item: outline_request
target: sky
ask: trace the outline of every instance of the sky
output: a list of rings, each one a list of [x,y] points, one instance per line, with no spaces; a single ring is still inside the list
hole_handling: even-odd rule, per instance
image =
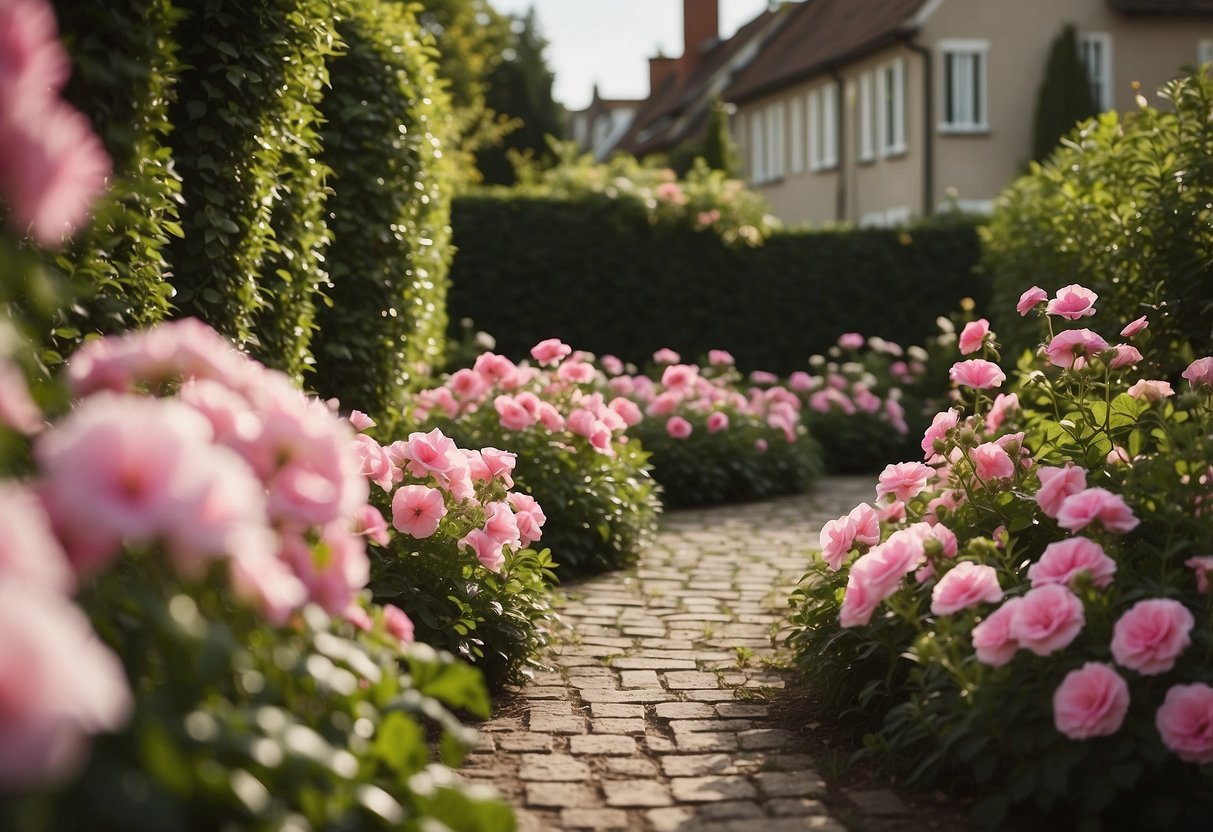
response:
[[[582,109],[590,103],[593,83],[598,82],[601,98],[645,98],[648,93],[648,59],[660,50],[669,57],[682,54],[682,0],[492,0],[492,7],[503,13],[524,14],[529,7],[535,7],[541,33],[549,43],[546,54],[549,66],[555,73],[554,97],[571,110]],[[768,0],[719,0],[721,35],[727,37],[766,8]]]

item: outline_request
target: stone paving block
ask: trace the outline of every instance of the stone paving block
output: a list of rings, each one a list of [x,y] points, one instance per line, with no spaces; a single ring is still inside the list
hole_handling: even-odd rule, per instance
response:
[[[497,718],[478,726],[478,730],[482,732],[511,732],[524,730],[522,720],[516,717],[509,717],[507,718]]]
[[[589,767],[584,763],[566,754],[550,753],[552,754],[524,754],[518,776],[525,781],[568,782],[583,782],[589,780],[591,775]]]
[[[710,704],[694,702],[666,702],[656,705],[655,711],[658,718],[667,719],[709,719],[716,716],[715,708]]]
[[[766,801],[765,806],[770,814],[778,816],[827,815],[827,810],[825,804],[818,800],[803,798],[778,798]]]
[[[537,700],[529,703],[528,708],[528,713],[532,716],[538,714],[549,716],[573,716],[572,703],[566,700]]]
[[[526,805],[532,807],[549,807],[564,808],[593,807],[599,802],[596,793],[590,786],[581,783],[561,782],[531,782],[526,785]]]
[[[729,755],[721,754],[705,754],[703,755],[669,755],[661,758],[661,766],[664,773],[670,777],[682,777],[703,776],[713,774],[734,774],[736,770]]]
[[[601,782],[608,806],[622,808],[640,808],[669,806],[674,803],[665,784],[645,779],[637,780],[609,780]]]
[[[576,755],[594,755],[629,756],[638,752],[635,740],[629,736],[606,734],[573,735],[570,739],[570,752]]]
[[[596,830],[629,829],[627,813],[621,810],[596,808],[594,809],[565,809],[561,811],[560,820],[562,830]]]
[[[742,832],[805,832],[810,829],[816,832],[846,832],[846,827],[836,821],[824,816],[803,816],[805,817],[738,819],[699,824],[688,828],[686,832]]]
[[[556,653],[561,659],[561,665],[566,657],[584,657],[601,658],[618,655],[620,650],[616,648],[599,645],[566,645],[556,649]]]
[[[824,797],[827,791],[826,783],[816,771],[793,771],[791,772],[760,772],[754,775],[754,779],[761,791],[768,797],[806,797],[817,798]]]
[[[543,752],[550,751],[552,747],[552,735],[537,733],[521,732],[496,735],[496,742],[499,749],[505,752]]]
[[[603,666],[599,661],[591,665],[574,667],[568,669],[568,674],[570,679],[583,677],[596,676],[601,676],[614,677],[615,673],[610,668]]]
[[[580,690],[599,689],[611,690],[618,689],[618,681],[614,675],[609,675],[605,676],[596,676],[574,677],[570,678],[569,684],[574,687]]]
[[[663,754],[675,752],[678,748],[673,741],[665,737],[649,735],[643,739],[643,746],[650,754]]]
[[[707,689],[718,686],[718,678],[716,674],[702,671],[673,671],[663,674],[666,687],[672,690],[697,689]]]
[[[669,692],[663,689],[637,689],[619,690],[587,689],[582,691],[581,696],[586,703],[636,703],[667,702],[675,698],[675,694]]]
[[[757,797],[757,790],[744,776],[712,775],[699,777],[676,777],[669,780],[670,791],[675,800],[682,802],[710,802],[728,800],[742,800]]]
[[[754,801],[746,800],[730,800],[699,805],[696,815],[701,819],[707,821],[713,821],[737,819],[748,819],[763,818],[765,814],[762,808]]]
[[[762,704],[743,702],[730,702],[716,705],[715,708],[718,715],[723,718],[764,718],[768,716],[768,707]]]
[[[780,729],[752,729],[754,730],[743,731],[738,734],[738,739],[742,750],[775,749],[781,748],[789,744],[793,738],[791,732]]]
[[[814,758],[809,755],[800,753],[786,753],[772,754],[768,752],[750,752],[739,756],[739,758],[749,758],[761,763],[765,769],[776,771],[796,771],[813,768],[815,764]]]
[[[580,716],[554,716],[542,714],[532,714],[529,720],[530,730],[541,733],[556,734],[581,734],[587,732],[587,720]]]
[[[653,688],[660,687],[660,682],[656,672],[652,670],[624,670],[620,672],[620,688]]]
[[[649,653],[642,657],[620,657],[612,658],[609,663],[611,667],[621,670],[692,670],[696,668],[695,661],[684,657],[685,653],[677,658],[669,658],[653,656]]]
[[[610,775],[621,778],[638,779],[645,778],[656,779],[658,775],[658,768],[652,760],[642,757],[609,757],[605,759],[605,772]]]
[[[681,696],[685,699],[703,702],[721,702],[732,701],[736,699],[736,693],[734,689],[729,688],[727,689],[701,690],[680,691]]]
[[[562,699],[568,696],[567,688],[562,685],[554,686],[542,686],[528,687],[523,689],[522,694],[526,699]]]
[[[674,720],[670,722],[670,727],[675,734],[714,731],[738,731],[752,728],[753,723],[749,720],[731,719],[703,719],[701,720]]]
[[[591,708],[591,713],[594,718],[644,718],[644,704],[636,704],[592,703]]]
[[[624,718],[620,719],[604,718],[591,719],[590,727],[592,733],[603,734],[643,735],[645,731],[645,724],[643,718]]]
[[[684,807],[668,807],[670,808],[653,809],[646,812],[645,817],[652,832],[680,832],[690,829],[690,823],[695,816],[694,812]]]
[[[689,733],[677,735],[675,739],[675,744],[678,750],[684,752],[729,752],[738,750],[738,742],[737,735],[733,733],[704,732],[706,733]]]

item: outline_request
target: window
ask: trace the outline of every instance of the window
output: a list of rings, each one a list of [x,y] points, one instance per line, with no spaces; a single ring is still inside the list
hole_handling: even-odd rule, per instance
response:
[[[795,174],[803,173],[805,167],[805,112],[804,101],[802,97],[796,96],[789,101],[790,140],[790,173]]]
[[[939,46],[943,61],[943,93],[941,129],[947,132],[978,132],[987,130],[987,59],[988,43],[984,41],[941,41]]]
[[[904,59],[896,58],[879,69],[880,135],[880,150],[883,157],[906,152],[905,74]]]
[[[785,108],[783,101],[769,106],[766,111],[766,172],[768,181],[783,178],[785,171],[785,152],[784,148],[785,134],[784,112]]]
[[[877,100],[875,92],[875,76],[871,70],[860,75],[858,101],[858,141],[857,154],[859,161],[872,161],[876,156],[878,112],[877,114]]]
[[[1203,39],[1198,42],[1197,55],[1197,62],[1202,64],[1207,63],[1213,63],[1213,39]]]
[[[1080,53],[1087,71],[1094,102],[1101,111],[1110,109],[1112,105],[1112,71],[1111,56],[1112,44],[1111,35],[1106,33],[1082,33],[1078,39]]]
[[[765,122],[764,114],[760,111],[751,114],[749,118],[750,133],[749,138],[750,162],[750,172],[752,184],[760,184],[766,180],[765,154],[766,153]]]
[[[810,92],[808,96],[809,126],[810,169],[815,171],[837,167],[837,144],[838,100],[837,87],[831,83]]]

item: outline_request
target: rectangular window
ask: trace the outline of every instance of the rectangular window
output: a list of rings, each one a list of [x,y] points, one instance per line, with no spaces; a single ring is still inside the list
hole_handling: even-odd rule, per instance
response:
[[[804,100],[800,95],[793,97],[789,102],[790,140],[790,173],[795,174],[803,173],[805,167],[805,113]]]
[[[987,78],[987,59],[988,43],[984,41],[942,41],[939,46],[943,61],[943,93],[941,130],[948,132],[980,132],[988,129]]]
[[[768,181],[783,178],[785,171],[785,136],[784,105],[782,101],[768,107],[766,111],[766,138],[767,142],[766,159],[766,172]]]
[[[903,58],[897,58],[884,65],[879,72],[880,126],[880,149],[882,156],[894,155],[906,152],[905,71],[905,64]]]
[[[858,138],[857,154],[860,161],[870,161],[874,159],[877,145],[876,132],[877,120],[874,72],[866,71],[860,77],[859,82],[857,130]]]
[[[1081,33],[1078,38],[1080,53],[1087,71],[1094,102],[1101,112],[1112,108],[1112,39],[1109,33]]]
[[[838,102],[837,87],[833,84],[828,84],[809,92],[810,169],[815,171],[833,168],[837,166],[837,142]]]
[[[750,162],[750,175],[752,184],[762,184],[766,179],[765,156],[766,150],[765,125],[764,113],[759,111],[751,114],[749,120],[750,131],[749,138]]]

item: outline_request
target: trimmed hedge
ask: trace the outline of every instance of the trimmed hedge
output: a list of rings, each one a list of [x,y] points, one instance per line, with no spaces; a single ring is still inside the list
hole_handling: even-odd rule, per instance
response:
[[[802,368],[809,354],[825,352],[842,331],[853,330],[903,343],[920,343],[935,331],[935,319],[968,295],[983,309],[988,293],[986,282],[973,272],[981,252],[974,224],[960,223],[902,231],[882,229],[774,234],[761,248],[727,247],[715,235],[682,227],[649,224],[633,210],[600,194],[572,201],[495,195],[466,195],[455,200],[453,214],[457,254],[452,269],[449,312],[452,321],[469,318],[497,339],[497,351],[519,359],[541,338],[556,337],[600,355],[609,353],[642,365],[661,347],[670,347],[691,358],[716,348],[732,351],[739,367],[786,374]]]
[[[335,192],[328,205],[334,240],[328,255],[332,304],[319,310],[321,333],[314,348],[317,370],[312,382],[319,392],[370,413],[384,414],[398,406],[405,388],[441,361],[445,343],[445,298],[450,256],[449,162],[444,158],[450,128],[448,98],[438,84],[430,47],[420,40],[412,7],[376,0],[355,4],[351,17],[339,24],[339,32],[349,49],[331,65],[332,89],[324,99],[323,160],[333,169]]]

